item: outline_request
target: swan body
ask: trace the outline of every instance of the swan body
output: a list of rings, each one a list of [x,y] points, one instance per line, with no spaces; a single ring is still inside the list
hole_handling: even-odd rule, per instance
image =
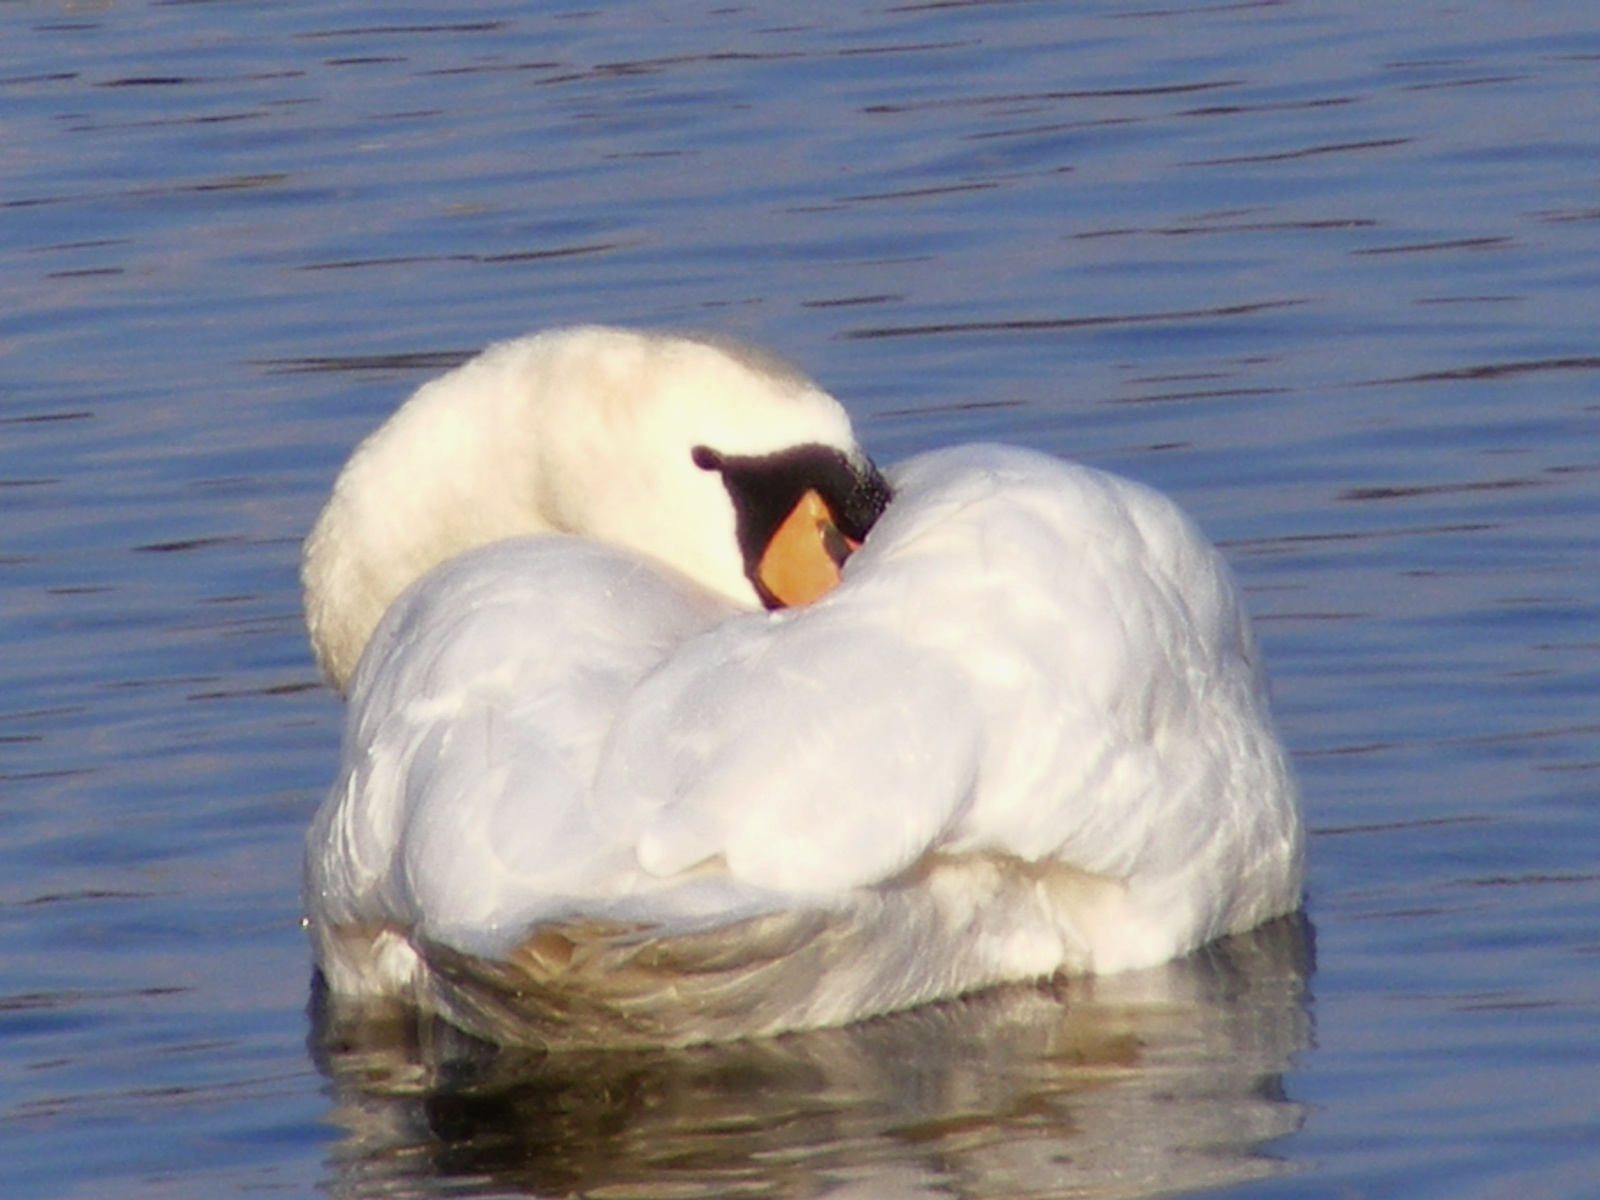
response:
[[[1304,839],[1295,784],[1272,723],[1250,626],[1225,563],[1174,504],[1145,486],[1025,450],[974,445],[919,455],[889,473],[894,497],[827,595],[808,605],[761,612],[730,554],[704,574],[621,539],[527,528],[435,558],[383,608],[351,674],[342,771],[308,834],[307,899],[316,958],[334,996],[406,1001],[496,1040],[543,1045],[689,1043],[837,1024],[1006,981],[1151,966],[1295,908],[1301,897]],[[722,454],[821,443],[864,463],[831,400],[766,362],[700,342],[685,357],[733,354],[722,384],[788,411],[790,428],[752,423],[741,445],[706,443]],[[603,330],[543,336],[605,358],[614,343],[673,373],[673,341]],[[703,506],[724,539],[739,519],[714,489]],[[489,354],[505,361],[552,352],[536,338]],[[350,533],[326,516],[306,556]],[[319,654],[336,680],[347,651]],[[307,602],[337,613],[338,595]],[[659,435],[664,454],[684,438]]]

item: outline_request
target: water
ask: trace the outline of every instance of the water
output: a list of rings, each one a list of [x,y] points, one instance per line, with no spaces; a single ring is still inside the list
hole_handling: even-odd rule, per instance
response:
[[[1600,21],[1589,4],[1119,3],[368,5],[0,2],[0,1170],[5,1197],[289,1195],[1126,1195],[1582,1197],[1600,1191],[1600,871],[1600,384]],[[298,543],[347,449],[415,384],[497,337],[589,319],[728,331],[790,354],[844,399],[881,462],[951,441],[1018,441],[1127,473],[1175,494],[1229,552],[1256,614],[1312,826],[1309,915],[1148,975],[1013,991],[848,1030],[741,1048],[541,1063],[497,1060],[434,1029],[327,1028],[315,1015],[298,907],[299,837],[335,767],[339,712],[308,661],[294,577]]]

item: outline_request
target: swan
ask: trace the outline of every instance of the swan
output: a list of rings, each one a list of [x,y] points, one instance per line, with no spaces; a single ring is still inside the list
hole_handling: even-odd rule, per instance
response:
[[[837,1025],[1011,981],[1152,967],[1299,907],[1305,842],[1296,783],[1273,722],[1252,629],[1225,562],[1175,503],[1139,483],[1025,449],[977,444],[923,453],[882,475],[858,445],[843,407],[794,367],[757,349],[715,338],[578,326],[502,343],[420,389],[353,452],[304,546],[302,569],[308,629],[323,674],[347,699],[340,772],[307,835],[306,908],[316,967],[335,1003],[410,1006],[495,1041],[540,1047],[692,1044]]]

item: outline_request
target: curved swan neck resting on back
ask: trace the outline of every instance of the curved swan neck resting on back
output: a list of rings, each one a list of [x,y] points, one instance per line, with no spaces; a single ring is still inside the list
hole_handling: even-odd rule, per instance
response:
[[[467,550],[510,537],[558,531],[587,536],[654,557],[737,603],[754,608],[759,601],[744,571],[735,531],[736,514],[720,476],[695,465],[693,448],[704,445],[723,455],[761,455],[804,444],[829,445],[864,463],[842,407],[795,369],[758,351],[707,339],[580,326],[498,344],[456,370],[423,386],[352,454],[306,543],[302,563],[307,621],[318,662],[332,686],[343,692],[382,613],[410,584],[441,563]]]

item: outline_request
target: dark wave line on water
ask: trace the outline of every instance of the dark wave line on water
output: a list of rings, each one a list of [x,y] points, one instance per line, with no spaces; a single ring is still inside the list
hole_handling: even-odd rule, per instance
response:
[[[800,301],[800,308],[822,309],[873,305],[900,302],[906,298],[904,293],[879,293],[863,295]]]
[[[1600,369],[1600,356],[1574,356],[1543,359],[1521,360],[1431,371],[1411,375],[1367,381],[1353,386],[1379,386],[1410,383],[1494,380],[1530,374],[1573,371],[1586,371]]]
[[[0,711],[0,723],[19,721],[57,720],[82,716],[88,711],[87,706],[78,704],[62,705],[10,712]]]
[[[1339,95],[1292,101],[1273,101],[1233,105],[1212,105],[1182,110],[1175,114],[1181,117],[1201,117],[1234,116],[1275,112],[1291,112],[1352,105],[1361,102],[1361,97]]]
[[[865,106],[859,111],[872,115],[894,115],[937,110],[985,108],[999,105],[1032,104],[1065,101],[1142,98],[1192,94],[1244,86],[1246,80],[1229,79],[1119,88],[1067,90],[1015,93],[894,104],[884,103]]]
[[[558,73],[533,81],[535,87],[645,77],[658,74],[672,68],[691,66],[785,62],[814,57],[800,51],[717,51],[706,53],[608,62],[589,65],[554,64]]]
[[[493,254],[481,254],[466,256],[469,261],[487,264],[525,262],[603,253],[626,247],[627,243],[619,242],[609,242],[543,249],[505,252]]]
[[[1072,240],[1090,240],[1134,236],[1182,236],[1271,232],[1313,232],[1358,230],[1378,227],[1379,221],[1369,218],[1317,218],[1301,220],[1265,220],[1228,224],[1223,221],[1245,213],[1221,213],[1209,221],[1203,220],[1168,226],[1133,226],[1084,231],[1067,235]]]
[[[1409,820],[1374,822],[1338,826],[1314,827],[1309,832],[1312,837],[1331,837],[1407,831],[1489,823],[1493,818],[1480,815],[1457,815]],[[1296,751],[1296,758],[1311,758],[1365,751],[1367,747],[1318,751]],[[1383,744],[1382,748],[1392,748],[1392,744]]]
[[[475,264],[500,264],[539,261],[603,253],[622,248],[627,244],[619,241],[486,254],[461,253],[457,254],[406,255],[336,260],[301,265],[293,269],[304,272],[360,269],[376,267],[409,266],[418,264],[456,262]]]
[[[1217,542],[1218,547],[1232,554],[1275,552],[1299,547],[1330,543],[1375,542],[1389,539],[1446,536],[1487,532],[1501,528],[1500,523],[1477,521],[1421,525],[1376,529],[1278,535],[1258,538],[1224,539]]]
[[[97,83],[91,86],[105,88],[181,86],[205,82],[216,82],[199,77],[158,75],[122,77]]]
[[[1463,305],[1501,304],[1521,302],[1526,298],[1512,294],[1486,294],[1416,298],[1412,303],[1418,306],[1440,306]]]
[[[135,239],[127,237],[106,237],[50,244],[23,248],[22,253],[31,254],[55,253],[104,248],[115,246],[132,244]]]
[[[973,182],[872,193],[850,195],[839,198],[839,203],[870,202],[924,198],[962,193],[994,190],[1001,185],[996,181],[978,181]]]
[[[1583,222],[1600,221],[1600,208],[1584,208],[1571,210],[1557,209],[1533,214],[1533,219],[1545,224],[1562,224]]]
[[[90,767],[74,767],[47,770],[6,772],[0,773],[0,783],[9,784],[48,782],[85,778],[98,774],[98,768]]]
[[[459,75],[514,73],[530,71],[551,71],[560,69],[565,65],[557,61],[520,61],[506,62],[474,63],[467,65],[428,69],[416,72],[416,77],[445,77]]]
[[[930,405],[921,407],[889,409],[873,413],[870,419],[922,418],[934,413],[947,413],[1021,409],[1031,407],[1030,401],[1014,399],[1009,400],[969,401]]]
[[[1161,19],[1177,17],[1192,17],[1198,15],[1213,15],[1226,12],[1249,11],[1285,7],[1291,0],[1237,0],[1233,3],[1227,3],[1201,8],[1171,6],[1136,10],[1130,12],[1108,14],[1108,19],[1144,19]]]
[[[68,82],[80,78],[80,73],[76,71],[65,71],[0,77],[0,87],[16,86]]]
[[[88,410],[65,410],[67,411],[33,413],[10,416],[0,416],[0,426],[46,424],[94,419],[95,414]]]
[[[1440,743],[1475,747],[1518,744],[1534,741],[1543,741],[1600,735],[1600,722],[1581,722],[1576,724],[1501,733],[1483,734],[1452,738],[1439,739]]]
[[[1078,131],[1135,125],[1142,123],[1144,118],[1120,116],[1094,119],[1063,121],[998,129],[961,135],[962,142],[977,142],[1019,138],[1036,138]],[[1074,169],[1069,166],[1062,166],[1055,169],[1055,173],[1068,173]]]
[[[19,209],[86,201],[96,203],[114,199],[143,198],[251,190],[273,187],[287,182],[290,177],[286,172],[264,173],[225,176],[157,187],[137,187],[104,193],[84,192],[0,200],[0,209]]]
[[[1501,85],[1524,82],[1530,77],[1526,75],[1508,74],[1482,76],[1451,80],[1446,80],[1406,85],[1398,90],[1403,91],[1419,92],[1474,87]]]
[[[893,43],[871,46],[843,48],[833,52],[832,56],[839,58],[927,52],[976,46],[981,44],[981,39],[957,39],[945,41],[920,43]]]
[[[919,325],[874,327],[847,331],[838,336],[845,340],[868,340],[907,337],[997,332],[1034,332],[1171,323],[1230,318],[1301,306],[1311,301],[1301,298],[1256,302],[1203,309],[1092,316],[1038,318],[1018,318],[1006,320],[932,323]]]
[[[35,1011],[59,1011],[83,1004],[130,998],[154,998],[191,993],[196,988],[180,985],[96,990],[86,989],[68,989],[19,993],[0,997],[0,1012],[11,1013]],[[107,898],[145,898],[137,893],[128,893],[121,896],[108,894]]]
[[[386,354],[264,359],[250,360],[249,365],[262,369],[268,374],[288,375],[299,374],[379,372],[388,373],[399,371],[448,370],[461,365],[473,357],[476,351],[457,351],[446,350]]]
[[[1590,761],[1582,761],[1566,763],[1542,764],[1536,768],[1540,772],[1548,774],[1562,774],[1593,773],[1600,774],[1600,758]]]
[[[330,67],[362,66],[377,65],[388,65],[405,63],[410,61],[407,57],[398,55],[360,55],[356,56],[334,57],[323,59],[323,65]]]
[[[899,5],[887,8],[883,11],[891,13],[921,12],[986,7],[994,5],[994,0],[924,0],[924,2]]]
[[[1169,403],[1189,401],[1252,398],[1290,394],[1291,389],[1275,387],[1242,387],[1160,392],[1118,397],[1112,403],[1124,405]]]
[[[67,127],[67,131],[75,134],[110,132],[139,129],[177,128],[226,124],[269,119],[274,115],[270,110],[262,109],[233,112],[125,121],[109,121],[76,123]]]
[[[801,51],[735,51],[731,50],[627,60],[620,60],[597,63],[577,73],[577,77],[607,78],[621,76],[652,74],[669,67],[724,63],[761,63],[796,60],[806,56]]]
[[[1393,148],[1409,144],[1414,139],[1407,137],[1390,138],[1326,144],[1287,151],[1192,161],[1181,165],[1192,167],[1204,167],[1258,164],[1293,161],[1325,155]]]
[[[34,907],[65,903],[98,902],[109,900],[146,900],[182,894],[175,889],[163,890],[139,890],[95,888],[46,893],[17,902],[18,907]],[[0,1008],[5,1008],[5,1001],[0,1001]],[[168,992],[184,989],[172,988]]]
[[[247,544],[247,540],[238,535],[219,535],[160,542],[155,542],[137,545],[131,548],[136,553],[151,553],[158,554],[181,553],[218,547]]]
[[[282,683],[242,689],[217,689],[190,693],[185,698],[192,702],[206,702],[224,700],[277,697],[319,692],[326,686],[319,678],[305,678]]]
[[[1349,252],[1355,256],[1376,256],[1410,254],[1444,251],[1495,249],[1509,247],[1515,241],[1512,237],[1504,235],[1488,236],[1416,243],[1401,244],[1392,246],[1362,248]]]
[[[1480,888],[1494,888],[1581,884],[1586,885],[1600,882],[1600,872],[1554,872],[1532,871],[1523,874],[1513,875],[1493,875],[1461,881],[1464,886]]]
[[[100,81],[86,81],[86,86],[99,89],[167,87],[220,86],[234,86],[243,82],[261,82],[305,78],[309,72],[297,69],[247,73],[239,75],[143,75],[120,76]],[[8,77],[0,80],[0,86],[19,84],[72,81],[81,78],[78,72],[47,75]],[[325,60],[328,65],[334,65],[340,60]],[[405,61],[400,59],[385,59],[384,61]]]
[[[311,41],[355,37],[401,35],[430,35],[456,33],[497,32],[510,28],[512,22],[503,20],[487,20],[473,22],[382,25],[297,33],[292,35],[293,41]]]
[[[1337,500],[1358,502],[1413,498],[1427,496],[1454,495],[1478,492],[1511,490],[1539,486],[1541,481],[1529,478],[1512,478],[1447,484],[1360,487],[1348,489],[1338,495]]]

